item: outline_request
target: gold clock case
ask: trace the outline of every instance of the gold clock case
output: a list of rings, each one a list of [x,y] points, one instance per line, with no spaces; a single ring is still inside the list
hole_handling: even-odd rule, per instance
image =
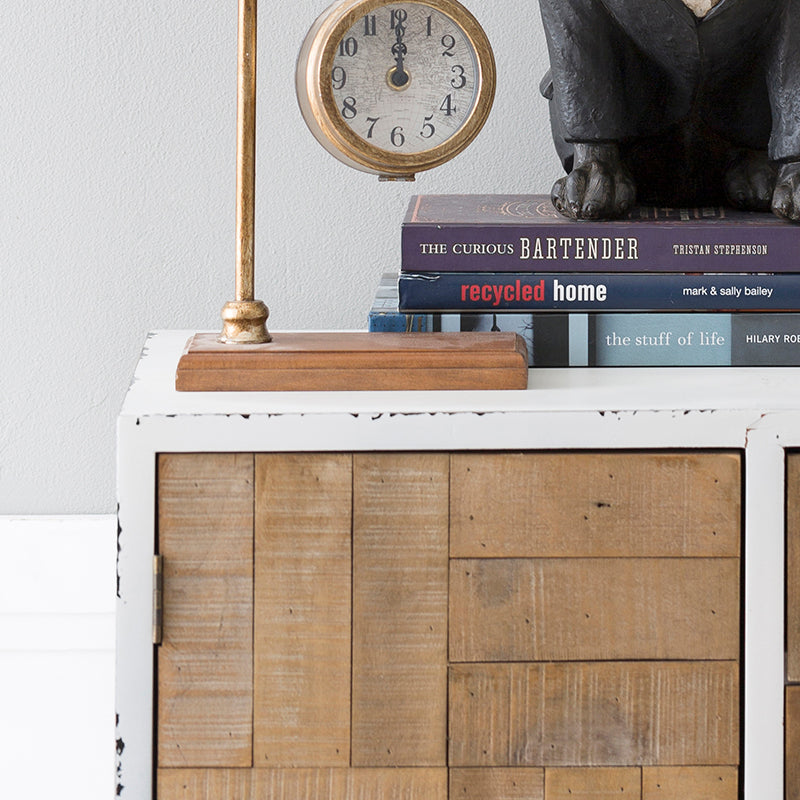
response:
[[[477,62],[477,91],[472,110],[460,128],[442,144],[428,150],[405,154],[392,152],[377,147],[357,136],[341,117],[335,102],[330,77],[337,49],[342,38],[358,19],[379,8],[396,4],[399,0],[346,0],[335,4],[320,16],[309,31],[299,54],[296,75],[297,96],[304,119],[317,140],[336,158],[352,167],[390,179],[413,179],[414,174],[441,165],[465,149],[477,135],[486,121],[492,106],[496,83],[496,70],[494,56],[488,38],[474,16],[456,0],[405,0],[407,5],[420,5],[439,12],[450,18],[461,28],[475,53]]]

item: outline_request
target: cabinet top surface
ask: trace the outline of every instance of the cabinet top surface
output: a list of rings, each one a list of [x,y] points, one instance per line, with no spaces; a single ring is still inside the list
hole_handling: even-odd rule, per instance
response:
[[[175,390],[175,372],[179,358],[194,331],[162,331],[149,334],[121,412],[122,416],[222,415],[239,414],[356,414],[474,413],[544,411],[720,410],[785,411],[800,410],[800,368],[588,368],[530,369],[528,390],[513,391],[303,392],[179,392]]]

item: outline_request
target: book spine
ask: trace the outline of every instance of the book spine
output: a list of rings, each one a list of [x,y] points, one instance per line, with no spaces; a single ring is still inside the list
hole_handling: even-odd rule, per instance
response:
[[[368,314],[368,332],[429,332],[433,330],[433,314],[406,314],[397,310],[391,311],[373,309]]]
[[[516,330],[522,333],[528,345],[530,367],[727,367],[734,366],[761,367],[800,366],[800,313],[672,313],[576,314],[551,314],[527,317],[523,315],[482,315],[464,314],[430,315],[430,330]],[[393,330],[402,330],[407,315],[395,310],[398,326]],[[522,316],[524,320],[509,328],[512,316]],[[383,311],[382,315],[391,316],[393,312]],[[387,330],[381,326],[370,330]]]
[[[401,234],[402,253],[401,268],[406,272],[516,272],[528,270],[584,272],[690,271],[709,272],[784,272],[793,270],[800,256],[800,245],[796,230],[791,226],[764,227],[727,225],[689,226],[642,223],[624,226],[607,223],[602,227],[584,223],[565,229],[564,225],[501,225],[404,223]]]
[[[602,314],[588,316],[587,365],[603,367],[630,366],[800,366],[800,313],[719,313],[715,314]],[[569,335],[571,339],[576,332],[571,329]]]
[[[493,313],[555,311],[575,312],[618,311],[800,311],[800,273],[764,274],[598,273],[435,273],[413,274],[401,273],[398,279],[399,310],[406,313],[451,312]]]

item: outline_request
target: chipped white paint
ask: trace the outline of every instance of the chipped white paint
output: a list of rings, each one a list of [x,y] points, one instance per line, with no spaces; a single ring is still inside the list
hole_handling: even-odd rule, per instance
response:
[[[792,369],[555,369],[531,371],[528,390],[504,392],[178,393],[174,391],[174,370],[190,331],[157,333],[150,338],[118,423],[118,477],[120,534],[118,624],[118,688],[119,736],[124,745],[119,771],[123,799],[150,800],[152,771],[152,680],[151,609],[155,463],[156,452],[512,449],[737,448],[745,452],[745,637],[744,800],[783,800],[783,477],[784,447],[800,447],[800,371]]]

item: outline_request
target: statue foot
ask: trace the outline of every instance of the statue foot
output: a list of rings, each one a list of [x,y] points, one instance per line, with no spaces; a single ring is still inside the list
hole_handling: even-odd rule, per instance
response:
[[[622,217],[635,202],[636,188],[631,175],[620,160],[617,146],[613,144],[585,144],[575,143],[575,166],[569,174],[555,183],[552,190],[551,199],[556,209],[565,216],[578,220],[614,219]]]
[[[743,150],[736,154],[724,177],[726,197],[733,206],[746,210],[766,212],[771,209],[778,171],[775,164],[769,160],[766,151]]]
[[[771,204],[772,211],[779,217],[795,222],[800,222],[800,161],[784,162],[779,169]]]

